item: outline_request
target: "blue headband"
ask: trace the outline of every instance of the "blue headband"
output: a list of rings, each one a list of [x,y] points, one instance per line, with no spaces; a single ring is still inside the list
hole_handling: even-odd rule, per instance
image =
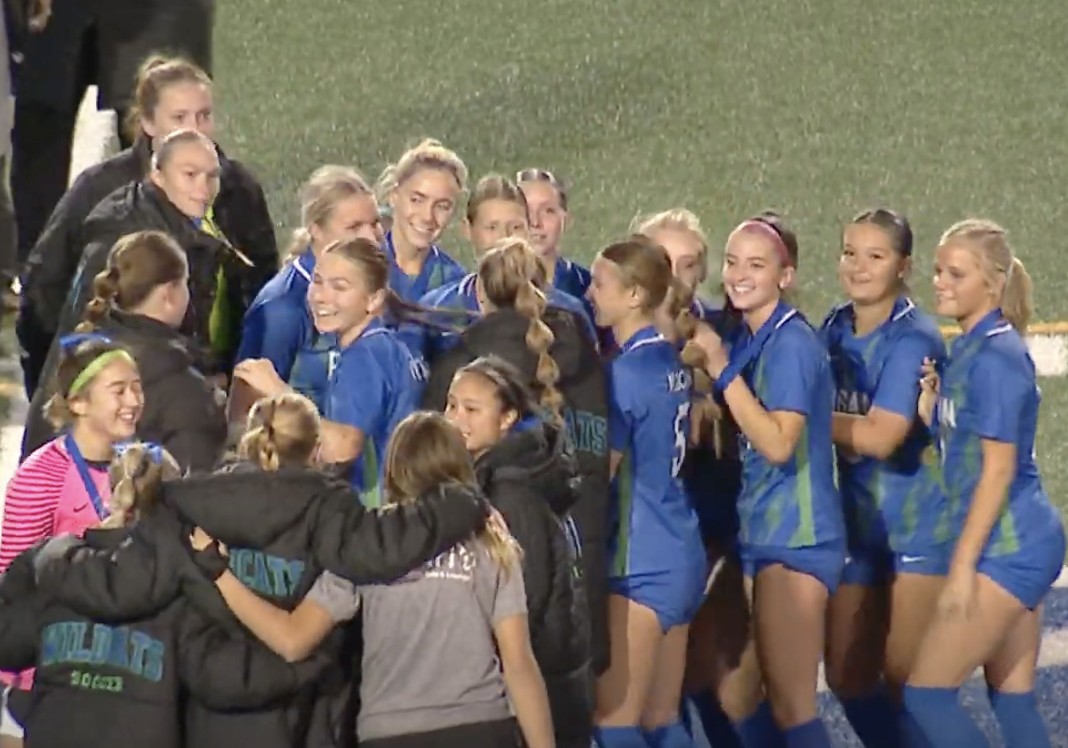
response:
[[[113,343],[111,338],[96,332],[86,332],[84,333],[73,333],[61,337],[59,343],[61,349],[65,351],[69,350],[85,342],[97,342],[107,344]]]

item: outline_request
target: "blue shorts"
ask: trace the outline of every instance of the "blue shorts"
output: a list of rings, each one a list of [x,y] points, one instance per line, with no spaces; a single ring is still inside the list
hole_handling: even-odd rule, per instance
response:
[[[701,564],[691,564],[674,571],[616,577],[609,578],[609,592],[637,603],[652,610],[656,615],[664,633],[677,626],[690,624],[704,601],[709,571],[703,559]]]
[[[908,553],[899,553],[888,550],[869,550],[849,551],[839,584],[866,586],[878,586],[889,584],[897,574],[914,574],[928,576],[945,576],[948,572],[954,548],[953,544],[945,544],[940,546],[935,546],[922,552]]]
[[[1065,558],[1066,540],[1063,528],[1058,526],[1056,531],[1035,542],[1028,543],[1014,553],[993,557],[982,557],[977,566],[977,572],[985,575],[1022,603],[1028,610],[1033,610],[1039,606],[1060,574]]]
[[[840,581],[847,554],[844,546],[828,543],[820,545],[798,548],[791,548],[776,546],[761,546],[742,544],[740,551],[740,558],[743,572],[746,577],[753,579],[766,567],[779,564],[792,571],[812,576],[825,586],[830,594],[834,594]]]

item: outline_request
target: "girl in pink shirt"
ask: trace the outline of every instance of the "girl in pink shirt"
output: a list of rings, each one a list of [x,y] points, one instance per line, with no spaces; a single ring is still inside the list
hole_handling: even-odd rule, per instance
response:
[[[139,372],[131,354],[106,338],[93,333],[69,335],[60,342],[61,360],[57,372],[53,396],[46,407],[48,418],[61,434],[31,454],[19,467],[6,488],[0,542],[0,572],[6,569],[14,558],[43,538],[64,534],[78,535],[106,518],[110,491],[107,469],[113,453],[113,445],[132,439],[144,404]],[[6,703],[0,718],[0,738],[5,746],[22,736],[7,712]],[[2,682],[27,690],[31,687],[30,672],[18,674],[0,673]]]

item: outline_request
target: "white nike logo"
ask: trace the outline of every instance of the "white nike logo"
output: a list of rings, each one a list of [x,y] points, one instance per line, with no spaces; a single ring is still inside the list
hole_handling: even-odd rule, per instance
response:
[[[925,560],[925,557],[921,556],[916,556],[902,555],[901,558],[902,563],[909,564],[913,563],[917,563]]]

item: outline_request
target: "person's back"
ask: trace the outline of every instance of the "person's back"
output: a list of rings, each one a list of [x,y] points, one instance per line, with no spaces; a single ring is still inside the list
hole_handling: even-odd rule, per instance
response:
[[[364,647],[358,735],[361,741],[397,735],[431,731],[466,724],[508,720],[512,716],[497,659],[492,624],[501,619],[527,612],[520,565],[501,570],[482,544],[474,542],[454,547],[392,585],[359,587],[363,611]]]

